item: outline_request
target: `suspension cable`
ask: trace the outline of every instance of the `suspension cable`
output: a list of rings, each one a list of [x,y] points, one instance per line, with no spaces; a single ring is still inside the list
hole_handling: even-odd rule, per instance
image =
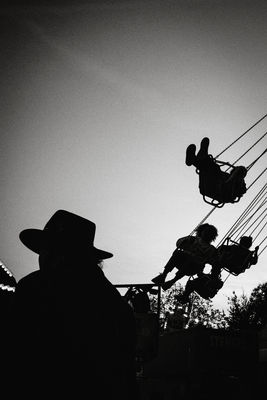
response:
[[[262,207],[266,204],[267,200],[265,200],[254,212],[250,217],[248,217],[246,221],[241,224],[240,225],[238,229],[236,230],[235,235],[239,229],[240,230],[242,231],[238,234],[240,235],[236,235],[236,238],[241,236],[243,234],[247,233],[247,232],[261,216],[265,211],[266,213],[266,209],[263,211],[250,226],[246,231],[245,229],[246,227],[251,220],[260,209]]]
[[[266,172],[267,168],[267,166],[259,175],[247,188],[247,190],[250,189],[253,184]]]
[[[258,124],[264,119],[266,118],[267,114],[266,114],[261,118],[249,128],[235,140],[228,146],[215,157],[215,159],[219,157],[227,150],[232,146],[239,140],[244,136]]]
[[[247,227],[250,222],[252,218],[256,213],[256,212],[250,217],[241,225],[239,227],[236,231],[235,233],[234,240],[237,241],[241,236],[245,235],[258,219],[259,217],[248,227]],[[239,230],[239,234],[238,232]]]
[[[267,147],[252,163],[247,167],[247,171],[248,170],[253,166],[254,166],[254,165],[267,151]]]
[[[261,253],[262,255],[262,253],[267,247],[267,243],[261,250],[258,254],[258,257]],[[259,246],[267,239],[267,235],[259,245]]]
[[[190,236],[195,232],[197,228],[205,222],[210,215],[214,212],[217,207],[215,205],[209,212],[198,224],[192,231],[189,236]]]
[[[261,189],[239,217],[238,218],[232,226],[227,232],[221,240],[218,245],[218,246],[224,243],[225,240],[229,237],[234,234],[239,226],[248,215],[262,198],[267,188],[267,184],[264,184],[262,188]]]
[[[232,165],[234,165],[239,161],[254,147],[267,135],[267,132],[265,132],[251,147],[242,154],[239,158],[234,161]],[[264,154],[267,150],[266,148],[265,151],[252,163],[250,167]]]
[[[264,213],[266,213],[267,209],[267,207],[252,223],[246,230],[244,230],[240,233],[240,237],[241,235],[245,235],[253,226],[259,219]],[[258,224],[250,234],[251,236],[253,232],[254,232],[261,223],[266,216],[266,215],[260,220],[260,221],[259,225]],[[249,220],[250,221],[253,216],[251,216]],[[254,214],[255,216],[255,213]]]
[[[265,223],[256,236],[254,237],[253,242],[254,242],[263,230],[267,224],[267,222],[265,222]]]
[[[232,273],[228,273],[228,274],[224,280],[223,283],[225,283],[227,279],[228,279],[231,274]]]

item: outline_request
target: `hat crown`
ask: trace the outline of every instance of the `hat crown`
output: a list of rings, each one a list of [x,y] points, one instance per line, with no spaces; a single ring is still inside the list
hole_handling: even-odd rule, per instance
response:
[[[44,230],[58,235],[71,237],[76,239],[81,239],[89,244],[93,244],[95,235],[96,227],[95,223],[89,220],[68,211],[63,210],[59,210],[55,212],[55,213],[45,225]]]
[[[43,230],[37,229],[26,229],[20,232],[19,237],[23,244],[31,250],[38,254],[40,254],[41,249],[45,239],[51,241],[58,246],[62,245],[67,248],[69,246],[77,248],[83,247],[88,249],[99,259],[104,259],[112,257],[112,253],[94,247],[94,241],[96,226],[93,222],[80,216],[65,210],[57,210],[52,216],[46,224]]]

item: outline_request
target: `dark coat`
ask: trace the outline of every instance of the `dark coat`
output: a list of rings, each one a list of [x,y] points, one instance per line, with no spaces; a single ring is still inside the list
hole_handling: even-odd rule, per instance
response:
[[[135,363],[135,321],[133,312],[117,290],[108,280],[101,269],[93,263],[84,262],[83,265],[66,264],[61,266],[56,270],[36,271],[23,278],[18,282],[15,298],[15,324],[14,331],[16,336],[17,350],[15,360],[18,381],[21,392],[29,398],[41,399],[45,398],[54,399],[69,398],[78,399],[82,398],[91,399],[114,398],[122,400],[136,398]]]

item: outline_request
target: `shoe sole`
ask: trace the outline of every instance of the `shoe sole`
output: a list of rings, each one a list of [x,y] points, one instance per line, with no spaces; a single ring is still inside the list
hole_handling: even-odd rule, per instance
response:
[[[186,160],[185,162],[187,166],[189,166],[193,165],[193,164],[195,160],[196,155],[195,154],[196,150],[196,146],[194,144],[190,144],[187,148],[186,153]]]

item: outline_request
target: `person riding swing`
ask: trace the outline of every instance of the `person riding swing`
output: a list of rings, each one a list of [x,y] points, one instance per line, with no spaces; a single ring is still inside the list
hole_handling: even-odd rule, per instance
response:
[[[246,167],[242,166],[238,166],[234,167],[229,164],[215,160],[208,152],[209,144],[209,138],[205,137],[201,140],[200,149],[196,155],[196,144],[190,144],[186,150],[186,158],[185,162],[187,166],[194,165],[199,176],[199,189],[205,202],[221,208],[226,203],[233,203],[238,202],[241,197],[246,193],[246,184],[244,180],[247,173]],[[229,173],[225,171],[221,170],[220,164],[223,165],[230,165],[232,168]],[[206,197],[213,199],[209,202]]]
[[[256,246],[254,250],[249,250],[252,245],[252,236],[242,236],[238,243],[228,238],[227,239],[226,245],[224,244],[218,247],[219,258],[221,266],[226,270],[235,275],[242,273],[252,265],[256,265],[258,261],[258,252],[259,246]],[[230,240],[234,244],[229,245]]]
[[[223,286],[223,282],[219,276],[213,276],[210,274],[202,273],[194,278],[190,277],[186,283],[184,292],[182,294],[175,296],[179,303],[183,304],[188,303],[190,299],[189,297],[192,292],[197,292],[203,299],[209,300],[213,298]]]
[[[176,243],[176,248],[171,257],[165,266],[162,273],[152,279],[152,282],[161,286],[165,290],[169,289],[175,282],[185,276],[191,276],[203,272],[206,264],[210,264],[212,268],[211,271],[211,275],[218,277],[221,270],[219,264],[219,260],[216,248],[210,243],[215,240],[218,234],[215,226],[206,223],[199,225],[196,229],[196,236],[191,235],[178,239]],[[165,280],[167,276],[174,268],[177,268],[177,272],[173,279],[166,281]]]

